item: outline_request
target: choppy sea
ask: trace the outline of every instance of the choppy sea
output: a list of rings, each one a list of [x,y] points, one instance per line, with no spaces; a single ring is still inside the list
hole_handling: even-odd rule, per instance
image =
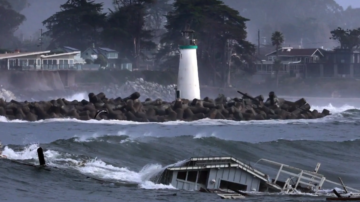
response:
[[[194,122],[140,123],[124,121],[81,121],[70,119],[55,119],[35,122],[9,121],[0,117],[0,140],[3,145],[3,153],[10,159],[0,159],[0,201],[12,201],[16,202],[27,201],[90,201],[129,201],[133,202],[144,201],[221,201],[219,195],[179,190],[170,185],[156,184],[150,180],[153,176],[162,171],[165,167],[192,157],[207,156],[232,156],[257,168],[275,175],[277,170],[254,164],[257,160],[264,158],[309,170],[313,170],[318,162],[322,163],[319,172],[335,182],[339,176],[348,186],[360,189],[360,102],[356,100],[320,100],[314,99],[312,108],[320,110],[327,107],[333,115],[318,120],[276,120],[239,122],[207,119]],[[292,196],[275,194],[251,196],[241,201],[325,201],[325,198],[307,194]],[[40,146],[44,149],[45,159],[50,168],[49,170],[18,164],[13,161],[34,164],[38,164],[36,149]],[[80,167],[76,165],[84,161],[86,166]],[[80,99],[78,95],[68,99]]]

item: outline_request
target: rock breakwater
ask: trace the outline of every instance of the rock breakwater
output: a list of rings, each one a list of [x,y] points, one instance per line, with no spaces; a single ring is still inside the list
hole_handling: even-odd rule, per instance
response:
[[[227,98],[221,95],[215,99],[205,98],[202,100],[193,99],[195,100],[178,99],[171,102],[167,102],[160,99],[152,100],[148,98],[143,102],[139,101],[140,93],[136,92],[125,98],[108,99],[104,93],[95,94],[89,93],[89,100],[75,101],[69,101],[60,98],[55,100],[35,102],[18,102],[14,100],[7,102],[0,98],[0,115],[5,117],[10,120],[15,120],[13,119],[32,121],[55,118],[73,118],[81,120],[99,119],[112,120],[125,120],[141,122],[162,122],[180,120],[189,121],[193,121],[206,118],[213,119],[221,119],[241,121],[252,120],[283,119],[310,119],[321,118],[330,114],[326,109],[321,112],[311,109],[310,105],[302,98],[295,102],[291,102],[280,98],[275,100],[268,99],[265,103],[262,96],[252,97],[246,94],[239,98]],[[106,113],[97,113],[100,111]]]

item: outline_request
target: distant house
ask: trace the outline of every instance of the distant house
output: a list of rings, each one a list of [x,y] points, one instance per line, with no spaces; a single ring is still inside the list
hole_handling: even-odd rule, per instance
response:
[[[306,72],[307,66],[311,66],[313,64],[317,64],[321,62],[325,57],[327,51],[322,49],[317,48],[305,49],[297,49],[290,47],[284,47],[277,51],[278,52],[274,51],[266,55],[266,60],[256,62],[256,67],[258,74],[263,75],[268,75],[275,76],[275,70],[273,65],[277,57],[281,62],[281,66],[279,70],[279,74],[282,75],[287,74],[299,77],[303,77],[306,76]]]
[[[344,78],[350,77],[351,78],[356,77],[360,77],[360,50],[354,49],[356,50],[333,49],[335,50],[329,51],[328,51],[323,62],[324,64],[327,68],[324,69],[324,76],[327,77],[332,76]],[[332,67],[333,68],[328,68],[328,67]]]
[[[360,77],[360,50],[346,50],[342,49],[326,50],[318,48],[308,49],[296,49],[289,47],[284,47],[278,51],[278,57],[283,65],[280,69],[279,74],[289,74],[293,73],[298,76],[306,78],[332,78],[336,77],[341,78],[349,78]],[[262,78],[267,75],[274,75],[275,71],[273,67],[273,64],[276,58],[276,50],[266,55],[266,60],[258,61],[256,64],[257,72],[257,76],[262,75]]]
[[[295,49],[291,47],[283,47],[278,52],[274,51],[266,55],[268,61],[275,61],[277,54],[279,59],[283,62],[298,62],[304,64],[311,63],[315,63],[319,61],[320,59],[324,57],[324,52],[326,52],[325,50],[321,49],[314,48],[310,49]]]
[[[125,58],[121,60],[121,70],[126,70],[133,71],[132,63],[129,59]]]
[[[11,70],[15,69],[30,68],[35,70],[40,69],[42,65],[41,56],[42,55],[50,53],[50,51],[40,51],[36,52],[20,52],[8,53],[0,54],[0,65],[1,69]]]
[[[67,52],[65,53],[53,54],[41,55],[42,63],[41,69],[44,70],[55,70],[74,69],[78,69],[82,68],[79,66],[75,66],[75,57],[79,55],[80,55],[80,51],[75,51],[71,52]]]
[[[93,47],[89,48],[86,49],[81,55],[81,56],[84,60],[88,60],[92,62],[94,62],[101,56],[105,58],[107,63],[106,67],[111,68],[115,68],[119,66],[118,63],[118,52],[112,49],[103,47],[96,48],[94,45]]]
[[[77,69],[74,64],[74,57],[81,52],[77,51],[65,53],[54,53],[50,51],[42,51],[38,52],[20,52],[0,54],[0,63],[1,69],[12,70],[73,70]]]
[[[65,46],[61,49],[66,53],[75,52],[79,52],[79,54],[75,55],[74,58],[74,64],[84,64],[86,63],[84,59],[81,56],[81,51],[78,49],[72,47],[66,46]]]

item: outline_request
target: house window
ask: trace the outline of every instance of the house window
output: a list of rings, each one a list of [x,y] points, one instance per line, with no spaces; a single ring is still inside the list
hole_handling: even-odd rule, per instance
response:
[[[48,64],[48,60],[43,60],[43,64],[46,65]]]
[[[247,189],[247,185],[245,185],[237,183],[227,181],[223,180],[221,180],[220,185],[220,189],[224,189],[237,190],[246,191]]]
[[[23,60],[19,60],[20,64],[20,66],[23,66],[21,67],[26,66],[27,66],[27,60],[21,59]]]
[[[37,65],[41,65],[41,60],[37,60]]]
[[[207,184],[207,180],[209,175],[209,171],[200,171],[198,181],[198,183],[203,184]]]
[[[118,56],[118,54],[116,53],[108,53],[108,58],[111,59],[116,59]]]
[[[314,62],[318,61],[318,57],[316,56],[314,56],[313,59]]]
[[[192,182],[196,182],[197,176],[197,171],[190,171],[189,170],[188,175],[187,181]]]
[[[16,65],[16,60],[9,60],[9,67],[15,67]]]
[[[184,180],[186,180],[186,171],[179,171],[177,175],[177,179]]]

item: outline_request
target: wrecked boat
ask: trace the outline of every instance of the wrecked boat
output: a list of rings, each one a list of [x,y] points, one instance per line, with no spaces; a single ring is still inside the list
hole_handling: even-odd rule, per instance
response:
[[[156,181],[163,184],[170,185],[180,190],[197,191],[215,193],[222,197],[226,198],[226,196],[233,197],[233,194],[237,194],[238,197],[249,195],[250,192],[264,192],[268,193],[275,192],[292,195],[303,193],[311,193],[319,196],[324,193],[323,187],[327,184],[331,186],[341,186],[343,185],[329,180],[322,174],[318,173],[321,164],[319,162],[314,171],[310,171],[291,166],[281,163],[265,159],[258,160],[254,165],[262,164],[269,167],[279,167],[276,175],[273,179],[267,174],[258,170],[251,166],[233,157],[194,157],[178,165],[174,165],[166,168],[158,177]],[[359,190],[349,187],[342,186],[346,189],[355,192],[359,192]]]
[[[216,191],[233,192],[233,190],[246,191],[265,191],[274,190],[280,191],[281,187],[269,181],[269,177],[265,174],[238,160],[232,157],[202,157],[198,158],[192,158],[181,165],[174,166],[166,168],[159,178],[158,182],[164,184],[170,184],[176,188],[192,191],[199,191],[212,192]]]

